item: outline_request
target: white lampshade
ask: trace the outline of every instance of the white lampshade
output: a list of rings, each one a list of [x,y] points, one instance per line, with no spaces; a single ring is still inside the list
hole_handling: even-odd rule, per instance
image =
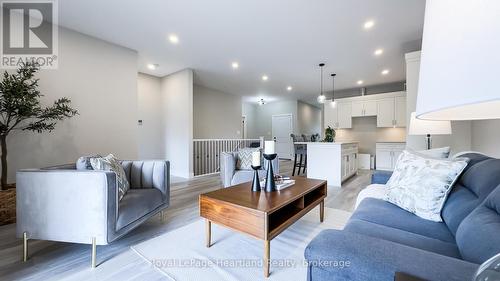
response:
[[[409,135],[428,135],[426,134],[435,135],[444,135],[452,133],[451,126],[451,121],[436,121],[417,119],[416,117],[416,113],[412,111],[410,119]]]
[[[472,120],[500,118],[500,91],[497,84],[500,76],[500,0],[439,0],[437,1],[426,1],[426,5],[419,80],[416,111],[418,118],[432,120]]]

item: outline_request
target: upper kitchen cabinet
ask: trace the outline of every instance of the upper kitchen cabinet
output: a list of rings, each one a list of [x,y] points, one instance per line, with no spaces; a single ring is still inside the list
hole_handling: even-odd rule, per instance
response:
[[[351,102],[337,102],[335,108],[328,101],[324,106],[324,127],[326,128],[329,126],[335,129],[339,129],[352,128],[352,106]]]
[[[352,117],[377,116],[377,102],[374,100],[362,100],[360,101],[353,101],[352,104]]]
[[[406,127],[406,96],[395,96],[381,99],[377,101],[377,127]]]
[[[339,102],[337,103],[338,111],[338,128],[352,128],[352,103],[350,102]]]
[[[338,128],[338,108],[336,107],[332,107],[330,102],[328,102],[324,104],[324,126],[325,128],[330,127],[336,129]]]
[[[395,99],[394,97],[391,97],[387,98],[381,99],[377,101],[377,127],[392,127],[394,126],[395,106]]]
[[[352,128],[352,117],[358,117],[375,116],[377,119],[377,127],[406,127],[406,96],[404,91],[394,92],[338,99],[334,108],[330,102],[325,103],[324,108],[324,124],[325,128],[329,126],[335,129],[339,129]]]

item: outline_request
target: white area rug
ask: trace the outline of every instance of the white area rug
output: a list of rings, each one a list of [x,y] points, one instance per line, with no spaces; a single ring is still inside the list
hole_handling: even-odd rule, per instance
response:
[[[170,279],[179,281],[190,280],[215,280],[219,281],[226,280],[264,280],[262,262],[264,242],[212,223],[212,245],[209,249],[205,247],[205,221],[201,219],[190,224],[131,247],[135,252]],[[352,213],[337,209],[325,208],[325,216],[323,224],[319,222],[319,208],[317,207],[271,241],[270,252],[271,259],[270,276],[267,280],[305,280],[307,269],[304,263],[304,250],[308,243],[323,229],[342,229]]]

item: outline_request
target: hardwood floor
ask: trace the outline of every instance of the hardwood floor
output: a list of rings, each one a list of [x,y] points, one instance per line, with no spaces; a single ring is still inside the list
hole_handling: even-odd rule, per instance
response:
[[[97,247],[97,268],[90,269],[91,246],[87,245],[31,240],[29,242],[29,260],[25,263],[21,263],[22,253],[22,240],[15,237],[15,224],[0,227],[0,280],[169,280],[130,249],[131,246],[187,224],[199,218],[198,207],[198,194],[220,188],[221,183],[218,175],[212,175],[172,184],[171,189],[171,206],[164,213],[163,218],[159,215],[152,218],[130,233],[109,245]],[[341,209],[349,211],[353,210],[356,197],[360,190],[369,184],[371,172],[367,171],[360,171],[358,175],[346,181],[342,188],[334,187],[328,187],[328,196],[325,203],[326,207]],[[280,161],[280,173],[286,175],[291,175],[293,165],[292,161]],[[203,244],[204,236],[199,239]]]

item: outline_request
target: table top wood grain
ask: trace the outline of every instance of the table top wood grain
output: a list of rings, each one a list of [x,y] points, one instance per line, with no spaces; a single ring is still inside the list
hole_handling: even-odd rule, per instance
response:
[[[325,184],[324,180],[311,179],[302,177],[291,177],[295,180],[295,184],[280,191],[268,192],[253,192],[251,189],[251,182],[244,183],[230,187],[206,193],[200,195],[200,198],[204,197],[229,203],[242,207],[244,207],[266,213],[271,213],[277,210],[295,200],[314,190],[319,186]]]

